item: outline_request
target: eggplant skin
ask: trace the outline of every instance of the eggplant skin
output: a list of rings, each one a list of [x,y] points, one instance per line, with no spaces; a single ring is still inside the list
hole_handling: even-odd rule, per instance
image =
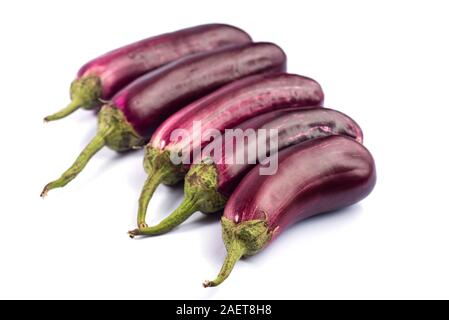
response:
[[[292,108],[270,112],[250,119],[235,128],[243,130],[250,129],[257,130],[261,129],[268,130],[277,130],[278,136],[278,140],[277,149],[270,150],[270,145],[268,139],[266,142],[266,149],[271,153],[281,150],[293,145],[321,137],[333,135],[342,135],[353,139],[361,143],[363,142],[363,134],[359,125],[350,117],[339,111],[326,108],[313,108],[300,109]],[[218,176],[217,187],[219,192],[228,197],[232,194],[233,191],[244,176],[254,165],[249,163],[235,163],[232,158],[233,155],[229,155],[222,153],[217,156],[213,155],[212,160],[215,164]],[[244,154],[244,159],[248,159],[248,140],[242,141],[244,142],[235,146],[235,140],[227,141],[221,141],[217,140],[211,143],[211,147],[221,144],[222,150],[237,150],[234,152]]]
[[[233,128],[245,121],[265,113],[289,107],[302,108],[313,107],[321,107],[324,100],[324,93],[319,83],[312,79],[300,75],[284,73],[266,73],[247,77],[229,84],[209,95],[191,104],[177,112],[161,124],[153,135],[148,145],[153,148],[172,151],[176,151],[185,147],[180,143],[171,141],[170,136],[173,130],[180,128],[187,130],[192,137],[192,122],[201,121],[203,132],[211,128],[223,131],[227,128]],[[191,150],[196,150],[204,145],[192,145]]]
[[[211,51],[224,46],[248,43],[252,41],[250,36],[242,30],[233,26],[222,24],[206,24],[156,36],[142,40],[114,50],[90,61],[80,68],[76,78],[79,79],[91,76],[95,76],[99,78],[101,82],[101,99],[110,99],[113,94],[133,80],[147,72],[187,55],[205,51]]]
[[[268,228],[273,234],[272,240],[285,228],[296,222],[318,214],[349,206],[365,198],[374,188],[376,181],[376,173],[374,159],[368,150],[362,145],[352,139],[341,136],[331,136],[313,140],[287,148],[278,154],[278,171],[272,176],[259,176],[259,166],[254,167],[243,180],[230,198],[224,212],[224,217],[237,224],[248,221],[257,220],[262,220],[266,221]]]
[[[147,136],[172,114],[192,102],[211,93],[217,89],[236,80],[252,75],[284,72],[286,67],[286,55],[276,44],[260,42],[222,48],[214,51],[199,53],[182,58],[146,74],[137,79],[117,93],[112,99],[112,104],[123,111],[129,123],[143,136]]]

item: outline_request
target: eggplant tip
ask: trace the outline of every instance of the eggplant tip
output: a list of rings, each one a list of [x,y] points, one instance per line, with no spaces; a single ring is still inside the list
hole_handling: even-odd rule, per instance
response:
[[[132,239],[136,238],[134,237],[139,233],[135,232],[138,230],[131,230],[133,231],[128,231],[128,236]]]
[[[48,194],[48,190],[49,191],[47,187],[48,186],[45,186],[40,195],[41,198],[45,198]]]

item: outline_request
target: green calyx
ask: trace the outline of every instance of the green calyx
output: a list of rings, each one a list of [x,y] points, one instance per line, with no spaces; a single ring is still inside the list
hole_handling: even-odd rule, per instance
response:
[[[74,80],[71,84],[70,91],[70,95],[72,100],[77,100],[82,102],[82,108],[87,109],[92,109],[101,106],[100,100],[102,92],[102,86],[100,78],[96,76],[88,76],[78,79]]]
[[[254,255],[264,248],[267,243],[271,240],[272,232],[269,230],[267,221],[262,219],[248,221],[237,223],[222,216],[221,222],[222,226],[222,234],[223,240],[228,252],[229,252],[228,248],[231,247],[233,242],[241,242],[245,248],[245,255]]]
[[[98,129],[97,133],[76,159],[73,165],[62,174],[60,178],[49,183],[45,186],[41,194],[41,198],[45,196],[49,190],[56,188],[63,187],[76,177],[84,168],[92,157],[105,145],[117,151],[124,151],[141,146],[145,143],[145,139],[138,134],[127,121],[122,112],[113,106],[105,105],[100,111],[98,117]]]
[[[268,227],[267,220],[254,220],[237,223],[224,217],[222,219],[222,236],[227,252],[227,256],[220,272],[216,279],[212,281],[205,281],[203,284],[204,287],[211,287],[219,285],[228,277],[237,261],[244,256],[254,255],[265,247],[272,238],[272,232]]]
[[[226,197],[217,191],[218,187],[218,173],[215,164],[202,162],[202,163],[193,165],[188,172],[185,178],[185,183],[184,188],[185,198],[192,202],[196,202],[197,210],[205,213],[213,213],[223,209],[227,201]]]
[[[81,107],[87,109],[92,109],[98,107],[102,104],[100,100],[102,92],[102,87],[100,78],[96,76],[87,76],[73,81],[70,88],[70,94],[72,101],[68,106],[53,114],[44,118],[44,121],[51,121],[60,119],[65,117],[72,113]]]
[[[157,225],[149,227],[145,225],[144,217],[138,220],[139,228],[129,232],[129,236],[144,235],[151,236],[163,234],[173,229],[178,226],[198,210],[204,213],[210,213],[215,212],[223,208],[227,199],[217,191],[218,181],[218,175],[214,164],[201,163],[193,165],[186,176],[184,188],[185,198],[178,208],[166,218]]]
[[[143,163],[145,171],[148,173],[148,177],[143,187],[139,200],[138,216],[137,221],[139,229],[143,230],[149,227],[146,223],[146,214],[149,202],[157,187],[162,183],[168,185],[174,185],[183,179],[185,175],[185,170],[183,165],[177,165],[172,162],[170,158],[170,151],[162,151],[159,149],[151,147],[147,147],[145,150],[144,162]],[[131,237],[138,234],[138,230],[128,232]]]
[[[125,151],[141,147],[146,143],[146,139],[136,132],[132,125],[127,120],[122,111],[112,105],[104,105],[101,109],[98,115],[98,123],[99,131],[105,131],[109,128],[114,128],[105,137],[105,144],[110,148],[116,151]]]
[[[148,175],[155,175],[159,171],[165,172],[164,176],[161,180],[161,183],[168,185],[174,185],[180,181],[185,177],[186,171],[183,165],[178,165],[173,163],[170,158],[170,151],[165,150],[161,151],[160,149],[149,146],[145,149],[144,163],[143,161],[144,168]]]

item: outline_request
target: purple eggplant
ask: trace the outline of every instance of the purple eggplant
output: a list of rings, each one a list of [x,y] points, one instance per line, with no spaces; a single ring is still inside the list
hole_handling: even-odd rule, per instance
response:
[[[138,234],[145,234],[148,228],[145,222],[146,211],[149,201],[157,186],[161,183],[172,185],[182,180],[189,167],[188,163],[174,164],[170,156],[189,149],[186,159],[193,156],[205,145],[209,142],[204,137],[210,128],[222,133],[226,128],[232,128],[249,119],[264,113],[288,107],[304,108],[308,106],[321,106],[325,97],[319,84],[312,79],[296,75],[283,73],[281,74],[268,74],[252,76],[230,84],[208,96],[189,105],[168,118],[157,130],[146,148],[144,166],[149,176],[144,186],[139,200],[138,223],[138,230],[130,231],[130,236]],[[174,130],[184,129],[190,139],[172,140],[171,136]],[[195,130],[194,122],[202,124],[200,130]]]
[[[109,103],[101,108],[98,119],[99,127],[97,134],[82,152],[72,166],[58,179],[46,185],[41,195],[45,196],[48,190],[63,186],[75,178],[85,166],[91,157],[105,145],[117,151],[124,151],[143,146],[156,127],[172,113],[203,96],[207,95],[222,86],[244,77],[257,74],[282,72],[286,66],[286,56],[280,47],[270,43],[251,43],[242,45],[227,47],[210,52],[204,52],[188,56],[166,65],[142,76],[118,92]]]
[[[223,239],[227,250],[227,257],[216,280],[204,282],[205,287],[216,286],[223,282],[229,275],[236,262],[242,257],[256,254],[277,237],[289,226],[296,222],[318,214],[335,210],[351,205],[365,198],[374,188],[376,180],[375,164],[372,155],[364,146],[352,139],[342,136],[330,136],[313,140],[287,148],[279,153],[278,171],[273,175],[259,175],[260,165],[252,169],[245,177],[231,196],[226,206],[222,220]]]
[[[331,109],[319,108],[311,108],[307,109],[287,109],[270,112],[251,119],[234,128],[243,132],[247,131],[246,139],[217,139],[206,146],[203,150],[221,150],[221,152],[214,153],[210,156],[206,153],[192,164],[185,178],[184,190],[185,198],[181,205],[170,215],[157,225],[145,228],[144,235],[157,235],[170,231],[197,211],[205,213],[213,213],[223,209],[230,195],[244,176],[257,162],[257,142],[263,139],[265,154],[272,154],[289,146],[321,137],[333,135],[343,135],[362,143],[363,135],[361,130],[357,123],[343,113]],[[269,132],[277,134],[277,145],[271,145]],[[236,161],[239,154],[243,161]],[[225,150],[233,150],[233,153],[226,153]],[[143,233],[136,229],[135,234]]]
[[[251,37],[244,31],[232,26],[223,24],[207,24],[173,32],[142,40],[107,53],[85,64],[79,71],[70,88],[72,101],[67,107],[56,113],[44,119],[50,121],[60,119],[70,114],[81,107],[89,109],[101,106],[101,100],[107,100],[129,83],[142,75],[163,65],[188,55],[200,52],[211,51],[226,46],[243,44],[251,42]]]

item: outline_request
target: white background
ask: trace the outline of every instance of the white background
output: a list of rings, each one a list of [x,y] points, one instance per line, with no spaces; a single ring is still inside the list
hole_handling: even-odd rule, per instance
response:
[[[449,122],[449,10],[445,1],[195,1],[0,1],[0,86],[2,147],[0,173],[0,298],[199,298],[269,299],[286,298],[449,298],[448,128]],[[289,71],[313,77],[321,83],[326,93],[326,105],[342,110],[358,121],[365,133],[365,143],[377,160],[378,182],[373,194],[353,207],[295,225],[262,253],[239,263],[227,281],[218,288],[202,289],[201,281],[215,277],[225,254],[217,216],[208,218],[198,213],[175,231],[164,236],[132,241],[125,232],[135,226],[137,200],[145,175],[141,164],[142,151],[122,156],[108,150],[100,151],[80,176],[65,188],[52,191],[44,201],[38,196],[43,186],[66,169],[95,132],[96,122],[93,113],[80,111],[68,119],[43,125],[42,117],[68,103],[68,87],[78,68],[85,62],[109,50],[152,35],[208,22],[225,22],[244,28],[258,41],[272,41],[282,46],[289,56]],[[182,188],[160,187],[149,208],[149,222],[154,224],[178,205],[182,196]]]

